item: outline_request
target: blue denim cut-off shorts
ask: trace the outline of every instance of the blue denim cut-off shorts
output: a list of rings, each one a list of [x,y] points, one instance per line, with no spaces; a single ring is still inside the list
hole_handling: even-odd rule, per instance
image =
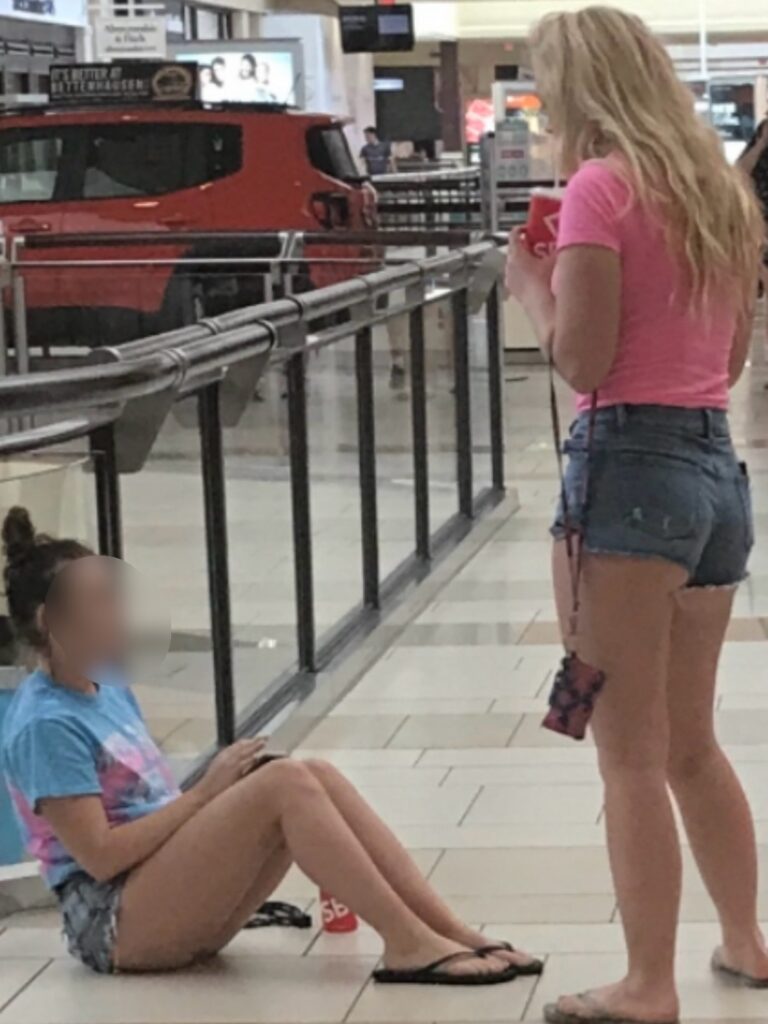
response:
[[[63,930],[69,953],[94,971],[104,974],[114,973],[116,969],[114,959],[117,919],[122,891],[125,878],[121,876],[108,882],[98,882],[85,873],[77,873],[66,880],[57,890],[63,921]]]
[[[688,410],[679,407],[649,406],[612,406],[597,411],[585,500],[585,483],[588,465],[589,412],[579,415],[563,448],[567,456],[566,491],[571,521],[577,526],[585,525],[585,549],[590,553],[662,558],[682,566],[688,572],[690,587],[734,585],[744,579],[754,536],[750,486],[746,466],[737,460],[732,444],[726,412],[718,410]],[[565,536],[562,500],[551,533],[559,540]]]

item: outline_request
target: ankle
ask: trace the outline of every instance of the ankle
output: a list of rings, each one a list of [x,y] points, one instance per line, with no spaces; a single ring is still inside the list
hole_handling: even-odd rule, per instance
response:
[[[765,938],[759,925],[755,923],[751,926],[738,928],[723,927],[723,935],[722,946],[730,955],[753,954],[758,951],[763,954],[767,953]]]
[[[657,965],[649,969],[641,968],[630,969],[624,980],[622,985],[627,995],[633,998],[646,1000],[655,1005],[677,1006],[678,998],[673,969],[666,970]]]

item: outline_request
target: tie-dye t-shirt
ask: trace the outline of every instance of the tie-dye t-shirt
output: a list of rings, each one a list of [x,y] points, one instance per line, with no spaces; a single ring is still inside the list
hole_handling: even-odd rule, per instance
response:
[[[110,824],[114,826],[134,820],[157,810],[175,798],[179,792],[168,765],[148,733],[137,704],[127,686],[102,684],[94,695],[86,695],[58,685],[39,669],[26,678],[15,694],[3,723],[2,765],[16,813],[29,853],[39,861],[44,879],[52,889],[81,869],[61,844],[44,818],[37,813],[39,802],[46,798],[99,795]]]

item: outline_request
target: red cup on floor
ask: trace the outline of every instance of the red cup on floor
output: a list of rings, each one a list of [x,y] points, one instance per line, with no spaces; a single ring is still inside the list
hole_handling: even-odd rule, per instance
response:
[[[321,914],[323,930],[327,933],[334,934],[341,934],[355,932],[358,927],[358,920],[355,914],[334,897],[322,890],[320,894]]]
[[[555,188],[537,188],[532,190],[528,219],[525,229],[525,242],[530,252],[535,256],[544,257],[553,254],[556,249],[559,219],[562,204],[563,190]]]

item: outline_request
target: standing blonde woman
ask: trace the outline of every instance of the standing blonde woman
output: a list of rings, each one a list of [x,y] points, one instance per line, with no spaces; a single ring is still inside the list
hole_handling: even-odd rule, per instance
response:
[[[748,476],[733,452],[727,419],[728,391],[745,366],[762,232],[760,213],[740,175],[728,166],[715,135],[694,113],[692,96],[676,76],[666,51],[638,19],[612,9],[596,7],[545,17],[530,38],[534,73],[569,180],[561,217],[558,253],[554,265],[530,257],[518,238],[510,254],[508,286],[524,305],[560,375],[579,393],[579,414],[566,447],[570,456],[566,488],[576,520],[583,524],[586,550],[577,648],[582,659],[606,673],[605,687],[597,702],[592,725],[604,784],[609,855],[628,949],[628,972],[619,982],[580,996],[566,996],[546,1011],[549,1022],[676,1022],[680,1013],[673,966],[681,887],[681,855],[669,789],[680,807],[692,848],[722,924],[722,942],[712,966],[748,984],[768,984],[768,952],[756,918],[757,866],[753,823],[745,795],[713,732],[715,674],[737,584],[744,576],[753,539]],[[561,622],[568,622],[570,595],[562,510],[555,525],[554,577]],[[590,395],[596,390],[598,407],[591,453],[588,438]],[[588,511],[583,503],[585,476],[589,481]]]

